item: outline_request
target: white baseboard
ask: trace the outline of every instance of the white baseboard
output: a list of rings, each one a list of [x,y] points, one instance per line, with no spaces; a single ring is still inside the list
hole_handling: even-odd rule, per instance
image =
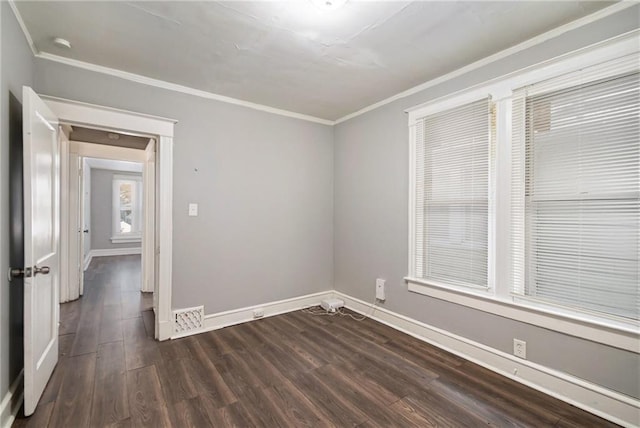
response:
[[[129,255],[142,254],[142,247],[136,247],[134,248],[123,248],[101,249],[94,249],[90,250],[89,255],[89,259],[96,257],[108,256]]]
[[[283,300],[217,313],[204,316],[203,328],[177,334],[173,334],[171,338],[174,339],[213,330],[254,320],[253,311],[257,309],[262,309],[264,313],[263,318],[297,310],[320,304],[321,300],[332,296],[334,291],[326,291],[315,293]]]
[[[11,385],[0,403],[0,427],[5,428],[10,428],[17,415],[17,414],[21,407],[23,399],[23,390],[22,386],[23,378],[23,371],[21,371]]]
[[[438,328],[379,307],[336,291],[333,295],[345,301],[345,306],[359,313],[368,315],[375,320],[482,366],[504,376],[623,426],[632,427],[640,425],[640,400],[635,399],[565,373],[528,361]]]
[[[92,260],[92,255],[91,251],[89,251],[84,260],[83,271],[86,271],[88,268]]]

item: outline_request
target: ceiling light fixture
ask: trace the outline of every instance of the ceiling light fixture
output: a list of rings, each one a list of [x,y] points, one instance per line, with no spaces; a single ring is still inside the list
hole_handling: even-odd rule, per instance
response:
[[[315,6],[321,10],[326,11],[334,11],[344,6],[347,2],[347,0],[311,0],[311,2]]]
[[[67,40],[63,38],[58,37],[54,37],[56,38],[53,38],[53,43],[59,47],[65,48],[67,49],[71,49],[71,43]]]

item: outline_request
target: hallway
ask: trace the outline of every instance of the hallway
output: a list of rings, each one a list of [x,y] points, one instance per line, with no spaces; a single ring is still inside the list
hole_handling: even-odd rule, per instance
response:
[[[89,421],[91,426],[104,426],[124,418],[128,411],[125,372],[143,367],[161,359],[158,344],[154,339],[154,317],[152,309],[152,293],[140,293],[141,257],[138,255],[95,257],[85,274],[84,295],[80,299],[60,305],[59,348],[59,361],[33,416],[28,419],[17,417],[13,427],[43,427],[48,425],[54,427],[65,427],[87,426]]]

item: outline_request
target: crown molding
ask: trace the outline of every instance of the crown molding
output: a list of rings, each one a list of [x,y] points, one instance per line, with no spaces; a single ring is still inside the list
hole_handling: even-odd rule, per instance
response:
[[[153,78],[108,67],[98,65],[39,51],[36,47],[23,19],[15,4],[15,0],[7,0],[10,6],[32,52],[34,57],[64,64],[70,66],[112,76],[142,84],[172,91],[240,106],[286,117],[332,126],[334,121],[255,103],[181,85]]]
[[[35,56],[37,56],[39,52],[35,45],[23,19],[22,18],[18,10],[14,0],[7,0],[17,21],[24,35],[32,53]]]
[[[108,67],[98,65],[56,55],[44,52],[39,52],[35,57],[91,71],[116,77],[134,82],[167,90],[218,101],[278,115],[307,121],[327,125],[334,125],[333,121],[290,111],[221,95],[153,78]]]
[[[278,115],[331,126],[336,125],[393,102],[407,97],[465,74],[524,50],[545,42],[561,35],[636,5],[634,0],[624,0],[605,8],[534,37],[523,42],[448,73],[430,80],[344,116],[334,121],[255,103],[153,78],[116,69],[85,62],[48,53],[38,51],[24,22],[15,4],[15,0],[7,0],[23,32],[32,52],[35,57],[60,63],[70,66],[108,75],[135,82],[172,91],[218,101]]]
[[[385,105],[417,93],[473,71],[487,65],[547,41],[568,32],[604,18],[638,4],[634,1],[624,0],[620,2],[558,27],[527,40],[523,42],[450,72],[418,85],[342,117],[334,121],[334,125],[344,122]]]

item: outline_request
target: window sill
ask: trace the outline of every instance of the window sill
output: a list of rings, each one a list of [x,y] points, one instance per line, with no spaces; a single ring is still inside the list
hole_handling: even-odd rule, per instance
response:
[[[141,243],[142,241],[142,237],[138,235],[139,236],[117,236],[111,237],[111,241],[113,244],[130,243]]]
[[[497,297],[489,290],[469,290],[455,289],[432,283],[417,278],[405,277],[409,291],[461,305],[485,312],[581,338],[638,353],[639,351],[640,328],[629,324],[601,319],[566,310],[555,311],[541,305],[512,297],[506,298]]]

